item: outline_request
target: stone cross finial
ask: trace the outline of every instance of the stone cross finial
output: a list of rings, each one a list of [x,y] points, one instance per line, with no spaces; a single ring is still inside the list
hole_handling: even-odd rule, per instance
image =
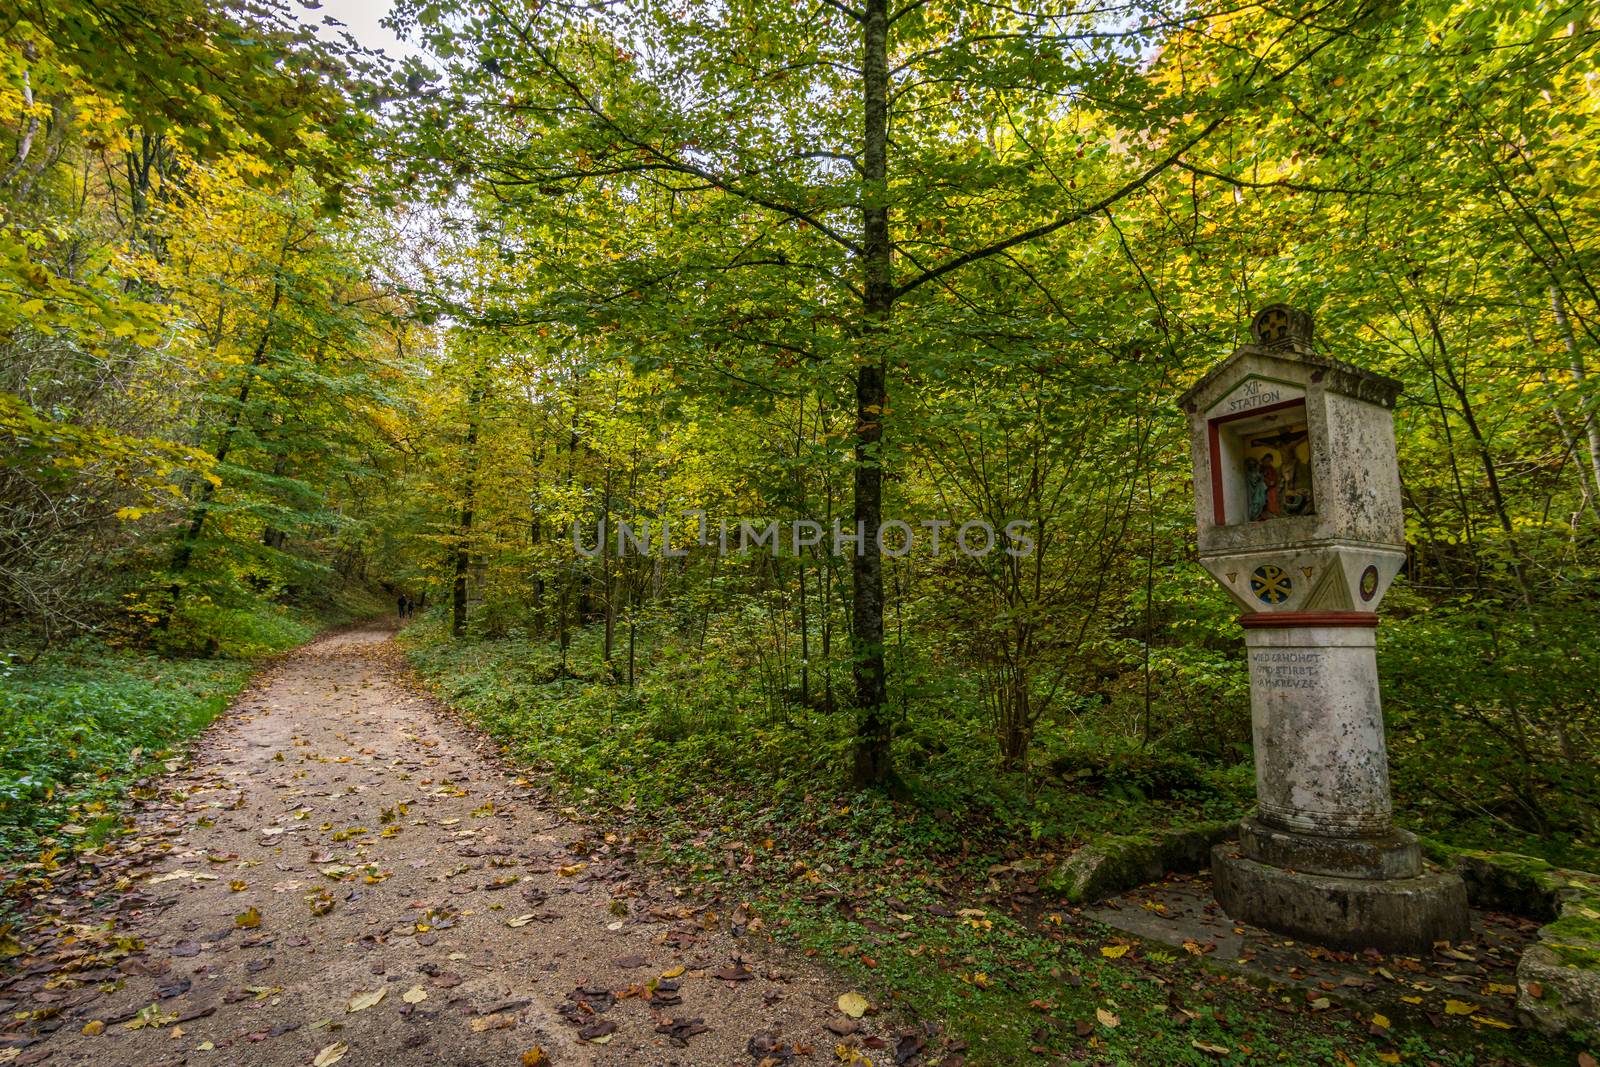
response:
[[[1262,309],[1253,319],[1251,328],[1253,339],[1257,345],[1271,349],[1288,348],[1310,351],[1312,332],[1312,318],[1310,314],[1283,304],[1275,304]]]

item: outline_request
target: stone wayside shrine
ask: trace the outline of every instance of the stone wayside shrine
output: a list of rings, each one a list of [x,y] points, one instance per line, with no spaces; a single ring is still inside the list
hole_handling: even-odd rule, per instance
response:
[[[1216,846],[1212,859],[1216,898],[1231,918],[1332,947],[1426,953],[1434,941],[1463,939],[1470,933],[1466,896],[1460,876],[1424,866],[1415,836],[1394,827],[1375,653],[1376,609],[1404,561],[1404,522],[1391,410],[1402,383],[1312,353],[1310,315],[1277,304],[1261,311],[1252,322],[1252,339],[1180,398],[1190,426],[1200,562],[1242,608],[1250,677],[1258,811],[1242,823],[1238,842]]]

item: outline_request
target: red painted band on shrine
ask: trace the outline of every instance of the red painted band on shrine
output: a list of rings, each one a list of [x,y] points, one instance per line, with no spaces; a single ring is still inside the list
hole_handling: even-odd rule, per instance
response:
[[[1287,628],[1327,626],[1362,627],[1375,628],[1378,624],[1378,617],[1375,613],[1339,611],[1305,612],[1264,612],[1245,615],[1240,618],[1240,624],[1246,628],[1258,628],[1281,627]]]

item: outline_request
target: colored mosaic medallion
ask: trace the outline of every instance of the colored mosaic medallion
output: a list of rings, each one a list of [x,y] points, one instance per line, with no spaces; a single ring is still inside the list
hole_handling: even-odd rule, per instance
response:
[[[1254,569],[1250,583],[1251,589],[1258,599],[1270,605],[1278,604],[1288,599],[1292,591],[1292,579],[1283,569],[1275,565],[1268,564]]]
[[[1363,603],[1371,601],[1376,594],[1379,582],[1379,574],[1375,565],[1368,565],[1360,576],[1359,591]]]

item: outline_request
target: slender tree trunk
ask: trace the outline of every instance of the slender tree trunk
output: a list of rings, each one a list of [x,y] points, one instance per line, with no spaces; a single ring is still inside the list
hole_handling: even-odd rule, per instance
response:
[[[1559,404],[1559,390],[1540,361],[1539,378],[1552,397],[1551,412],[1566,451],[1573,464],[1579,486],[1580,500],[1574,520],[1575,525],[1585,511],[1591,511],[1596,519],[1600,521],[1600,504],[1596,501],[1578,441]],[[1539,345],[1530,320],[1524,319],[1524,332],[1534,358],[1539,359]]]
[[[888,0],[867,0],[864,11],[863,58],[863,240],[861,257],[865,276],[860,362],[856,375],[856,432],[853,518],[858,530],[865,534],[852,559],[853,676],[858,723],[853,780],[857,788],[887,784],[892,781],[891,738],[883,642],[884,608],[882,565],[875,536],[882,518],[882,423],[888,402],[882,335],[888,325],[893,299],[887,176],[888,122],[888,74],[887,70]]]
[[[603,661],[609,669],[613,656],[615,633],[615,609],[616,595],[614,587],[617,581],[610,563],[610,553],[602,543],[601,548],[601,579],[604,592],[604,634],[602,654]],[[608,464],[603,481],[602,494],[602,530],[610,524],[612,493],[612,471]],[[618,568],[625,567],[625,562],[619,554]]]
[[[1591,471],[1596,486],[1600,488],[1600,421],[1596,412],[1597,405],[1590,399],[1582,397],[1581,393],[1586,377],[1586,369],[1566,307],[1564,296],[1559,288],[1551,285],[1550,292],[1552,308],[1569,360],[1569,373],[1574,386],[1580,390],[1579,412],[1587,440]]]
[[[1527,576],[1526,560],[1519,544],[1504,497],[1497,467],[1488,442],[1477,419],[1467,388],[1455,369],[1438,320],[1430,309],[1424,308],[1433,340],[1445,372],[1447,384],[1456,398],[1462,418],[1478,454],[1490,494],[1491,507],[1505,537],[1512,559],[1512,571],[1525,607],[1532,607],[1532,598]]]
[[[256,376],[266,361],[269,345],[275,326],[275,316],[282,297],[281,281],[275,279],[272,295],[260,338],[244,371],[234,399],[234,406],[219,437],[213,457],[220,468],[230,453],[240,427]],[[168,590],[168,601],[157,628],[165,630],[177,609],[182,587],[181,578],[192,561],[194,549],[202,533],[217,487],[215,482],[205,479],[199,486],[185,527],[174,550],[170,565],[171,580]],[[280,257],[279,268],[284,264]]]
[[[468,579],[471,561],[471,539],[475,516],[475,499],[478,463],[478,445],[480,422],[480,410],[487,364],[485,360],[478,368],[469,398],[469,414],[465,442],[468,467],[464,481],[454,561],[452,588],[452,635],[458,638],[464,635],[467,621]]]

